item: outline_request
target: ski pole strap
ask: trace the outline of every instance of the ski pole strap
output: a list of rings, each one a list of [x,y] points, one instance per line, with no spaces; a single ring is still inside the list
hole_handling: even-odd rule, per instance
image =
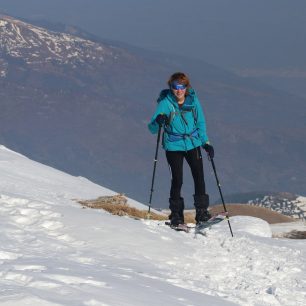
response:
[[[198,136],[198,127],[191,132],[192,133],[186,134],[175,133],[166,129],[165,130],[165,131],[168,135],[168,140],[171,142],[178,141],[184,139],[190,138],[192,140],[193,137]]]

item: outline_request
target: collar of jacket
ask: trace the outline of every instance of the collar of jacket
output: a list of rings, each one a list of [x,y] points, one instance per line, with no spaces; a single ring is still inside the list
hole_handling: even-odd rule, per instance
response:
[[[170,89],[165,89],[161,91],[159,97],[157,101],[158,103],[165,99],[166,99],[177,109],[179,109],[179,106],[175,97]],[[194,99],[195,95],[195,91],[191,88],[189,90],[189,94],[186,96],[185,101],[181,109],[181,110],[186,111],[190,110],[195,107]]]

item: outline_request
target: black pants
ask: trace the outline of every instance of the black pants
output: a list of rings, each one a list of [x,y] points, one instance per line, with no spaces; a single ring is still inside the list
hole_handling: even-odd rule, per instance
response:
[[[201,151],[201,147],[196,148],[188,151],[166,151],[166,157],[171,170],[172,176],[170,195],[170,198],[175,199],[179,199],[181,196],[181,188],[183,184],[183,162],[185,157],[187,162],[190,167],[194,181],[195,195],[202,195],[206,194],[203,165]]]

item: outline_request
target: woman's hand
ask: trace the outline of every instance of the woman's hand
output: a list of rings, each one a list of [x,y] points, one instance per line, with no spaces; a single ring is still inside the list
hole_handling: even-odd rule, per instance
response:
[[[168,119],[167,115],[163,114],[159,114],[156,118],[155,120],[159,126],[163,126],[161,125],[166,124],[168,123]]]
[[[208,143],[207,143],[201,147],[203,147],[203,148],[207,153],[210,159],[213,159],[214,157],[214,150],[213,146]]]

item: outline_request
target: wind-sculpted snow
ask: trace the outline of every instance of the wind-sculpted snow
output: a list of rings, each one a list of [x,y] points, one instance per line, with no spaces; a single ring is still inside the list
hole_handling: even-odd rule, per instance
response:
[[[0,51],[6,55],[15,58],[19,58],[25,60],[27,64],[34,65],[50,63],[54,62],[73,65],[74,63],[99,64],[103,64],[106,58],[113,58],[115,56],[110,48],[97,43],[74,36],[67,34],[54,32],[43,29],[9,17],[0,15]],[[4,76],[5,72],[3,68],[4,64],[0,62],[0,76]]]

